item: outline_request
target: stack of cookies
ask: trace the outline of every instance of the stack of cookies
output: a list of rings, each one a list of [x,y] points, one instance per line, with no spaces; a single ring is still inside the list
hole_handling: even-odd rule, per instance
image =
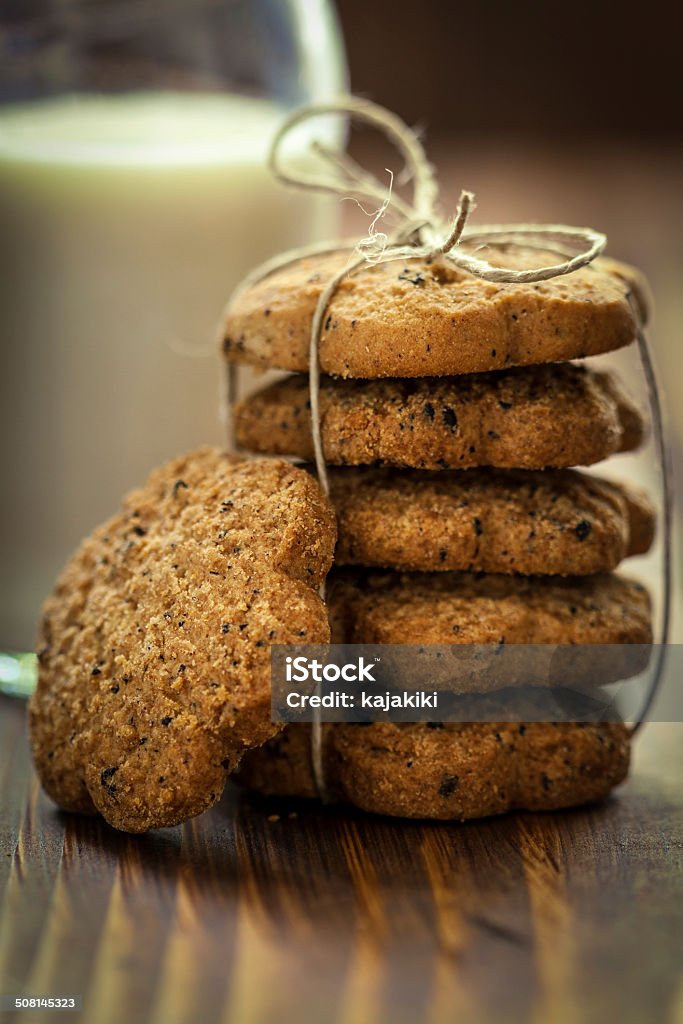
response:
[[[374,644],[649,644],[652,630],[648,595],[640,584],[613,572],[625,557],[646,552],[652,542],[655,514],[643,494],[576,469],[638,447],[644,434],[642,416],[612,377],[582,360],[631,344],[647,311],[647,290],[634,269],[603,259],[568,276],[530,284],[491,284],[464,272],[445,260],[413,259],[364,267],[342,281],[327,310],[319,348],[321,372],[320,425],[339,537],[326,593],[335,641]],[[551,809],[600,798],[625,777],[628,765],[628,731],[622,723],[488,722],[344,725],[325,727],[323,754],[327,788],[368,811],[405,816],[464,819],[516,808]],[[298,260],[240,293],[226,312],[223,350],[228,361],[292,373],[241,402],[235,410],[236,441],[247,451],[310,460],[313,450],[307,371],[310,327],[316,303],[327,281],[348,263],[348,250]],[[315,796],[308,726],[294,725],[244,759],[240,776],[246,784],[266,794]],[[508,246],[494,254],[493,261],[517,269],[540,265],[545,255]]]
[[[68,563],[45,606],[38,644],[39,679],[28,712],[34,762],[46,792],[65,810],[100,814],[114,827],[134,832],[176,824],[214,804],[236,768],[243,783],[267,795],[317,796],[309,726],[271,721],[270,646],[274,644],[494,644],[642,645],[651,642],[649,598],[641,585],[613,572],[623,558],[648,550],[654,530],[653,510],[640,493],[574,469],[636,447],[644,434],[640,414],[609,375],[575,361],[629,344],[647,310],[636,273],[605,261],[564,278],[531,285],[490,285],[446,263],[416,260],[367,267],[344,281],[330,304],[321,342],[321,428],[334,508],[310,473],[280,458],[243,458],[207,448],[169,461],[124,499],[120,511],[85,539]],[[531,710],[511,721],[498,682],[469,694],[464,681],[452,699],[471,711],[450,722],[331,724],[323,728],[321,751],[325,790],[365,810],[406,817],[467,819],[515,808],[552,809],[602,797],[627,775],[630,733],[622,721],[550,721]],[[322,287],[349,259],[344,252],[298,262],[239,293],[227,314],[224,349],[229,360],[294,372],[236,408],[236,437],[246,450],[309,459],[313,453],[307,376],[310,323]],[[592,681],[598,685],[613,678],[588,646]],[[540,255],[502,252],[500,262],[521,266]],[[557,683],[541,678],[535,692],[556,697]],[[327,577],[326,606],[318,592]]]

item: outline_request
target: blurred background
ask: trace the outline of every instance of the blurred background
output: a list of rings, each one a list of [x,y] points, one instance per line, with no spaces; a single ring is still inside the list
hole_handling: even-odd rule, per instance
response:
[[[350,204],[279,193],[262,172],[266,138],[282,112],[304,100],[325,98],[343,88],[346,78],[332,7],[321,1],[216,0],[98,4],[83,0],[55,3],[7,3],[0,15],[5,101],[26,98],[27,90],[11,73],[39,38],[50,57],[38,81],[39,92],[101,86],[170,87],[188,92],[229,88],[267,101],[229,111],[204,104],[199,121],[181,106],[152,110],[157,149],[74,171],[56,153],[7,154],[8,121],[0,123],[0,313],[4,386],[1,406],[3,499],[0,505],[0,649],[30,647],[38,608],[59,568],[82,535],[114,510],[122,492],[142,479],[155,463],[186,448],[221,440],[214,327],[231,289],[251,265],[290,245],[345,232],[364,235],[368,221]],[[680,12],[659,1],[644,8],[628,3],[523,4],[337,0],[352,90],[390,108],[420,130],[441,182],[444,211],[454,211],[461,187],[477,194],[473,222],[538,221],[590,225],[608,234],[610,255],[638,264],[649,277],[657,304],[652,336],[669,410],[671,452],[680,491],[683,481],[683,292],[683,137],[681,133]],[[353,133],[351,152],[379,172],[391,158],[369,133]],[[649,482],[654,473],[651,450],[640,464],[616,460],[617,473]],[[92,13],[114,7],[124,14],[126,29],[110,17],[88,39]],[[637,367],[627,360],[621,371],[642,395]],[[70,52],[55,45],[57,29],[73,41]],[[140,133],[149,129],[150,110],[137,110]],[[675,638],[682,640],[681,601],[677,598]],[[44,126],[33,125],[20,138],[45,137]],[[180,139],[180,152],[167,153],[169,141]],[[138,37],[132,57],[127,48],[134,32]],[[229,113],[232,135],[221,133]]]

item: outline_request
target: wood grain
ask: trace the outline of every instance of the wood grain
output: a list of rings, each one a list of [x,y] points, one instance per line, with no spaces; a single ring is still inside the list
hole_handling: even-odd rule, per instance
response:
[[[196,1021],[225,1024],[378,1024],[516,1022],[568,1024],[619,1019],[622,1024],[681,1020],[681,773],[683,725],[652,725],[643,733],[641,767],[616,797],[599,806],[553,815],[522,814],[461,825],[398,822],[303,802],[256,802],[230,787],[220,805],[186,825],[137,838],[114,832],[100,820],[61,815],[40,792],[29,762],[22,702],[3,697],[0,703],[0,901],[0,992],[82,994],[84,1010],[78,1019],[89,1024],[183,1024]],[[45,1014],[23,1012],[15,1017],[26,1024],[45,1020]]]

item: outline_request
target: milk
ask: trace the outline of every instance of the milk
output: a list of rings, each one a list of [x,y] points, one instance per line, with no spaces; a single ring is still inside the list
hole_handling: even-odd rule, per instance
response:
[[[222,443],[217,401],[220,360],[215,345],[215,326],[231,289],[254,264],[283,249],[335,234],[337,204],[316,196],[300,194],[275,183],[264,165],[268,143],[284,112],[265,101],[221,95],[153,93],[115,97],[73,97],[0,109],[0,326],[2,330],[2,500],[0,552],[0,648],[32,646],[37,610],[67,556],[85,533],[116,510],[121,495],[164,459],[205,443]]]

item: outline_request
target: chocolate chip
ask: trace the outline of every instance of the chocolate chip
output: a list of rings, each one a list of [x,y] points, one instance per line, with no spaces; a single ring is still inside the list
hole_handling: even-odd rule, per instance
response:
[[[575,532],[578,539],[582,542],[588,537],[592,530],[592,525],[587,519],[583,519],[575,526]]]
[[[425,279],[421,273],[417,272],[412,275],[410,268],[405,268],[398,276],[398,280],[410,283],[417,286],[421,286],[425,284]]]
[[[450,796],[455,793],[459,786],[459,776],[455,775],[450,776],[445,776],[438,790],[439,795],[445,798]]]
[[[444,407],[442,411],[442,416],[444,424],[453,430],[457,430],[457,417],[455,411],[449,407]]]
[[[116,791],[116,786],[110,781],[118,769],[117,765],[103,770],[100,776],[100,780],[101,784],[109,793],[114,794]]]

